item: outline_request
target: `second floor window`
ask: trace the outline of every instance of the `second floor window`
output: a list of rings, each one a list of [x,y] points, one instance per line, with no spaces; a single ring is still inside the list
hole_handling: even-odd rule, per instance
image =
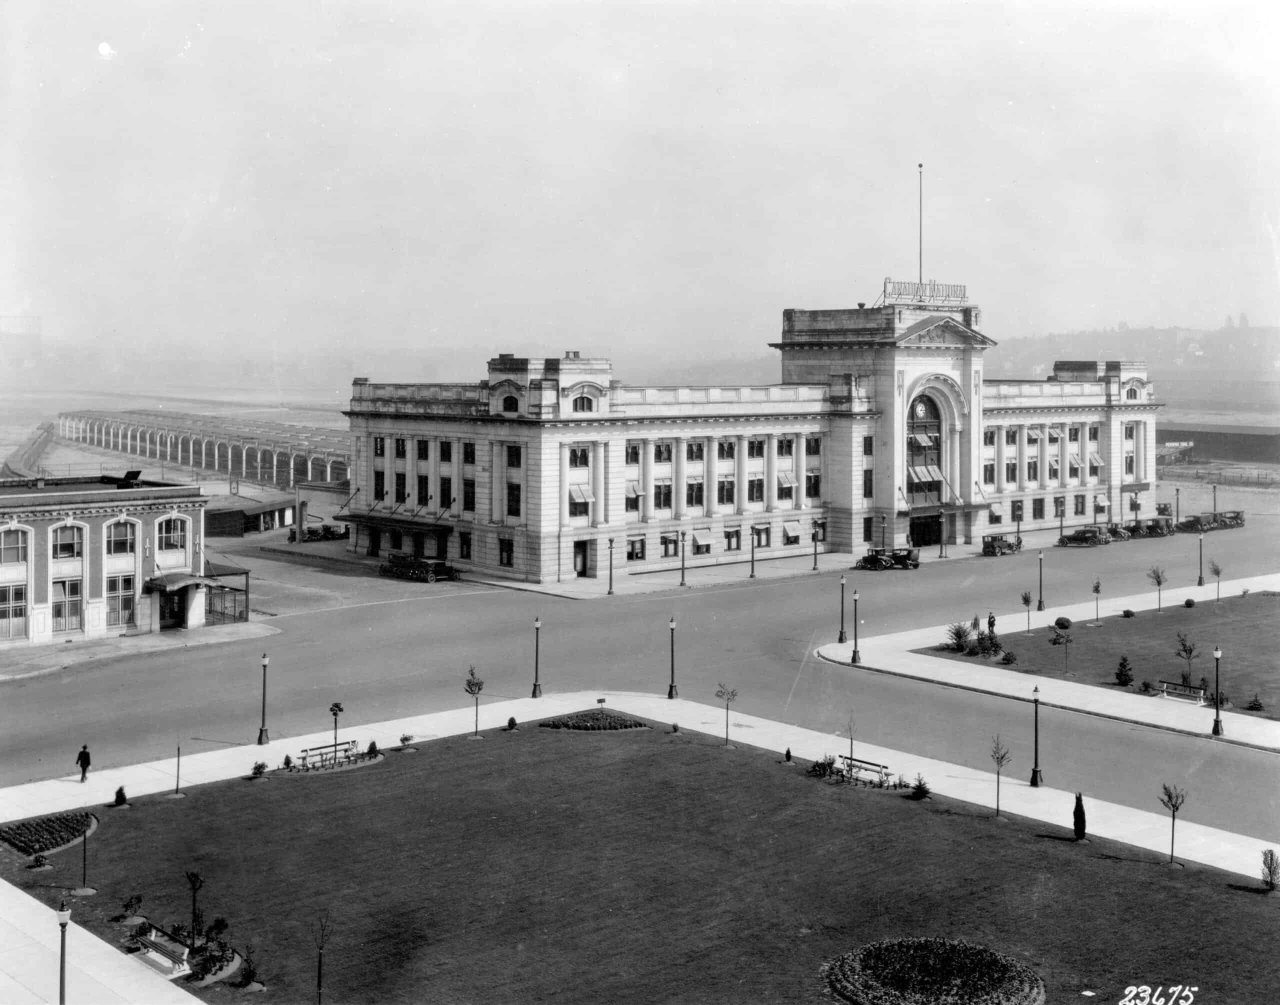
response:
[[[723,440],[718,442],[717,447],[717,458],[720,460],[731,460],[735,458],[736,452],[736,443],[731,440]]]
[[[158,526],[158,550],[163,551],[184,549],[186,544],[186,521],[175,518],[169,518],[160,522]]]
[[[507,458],[507,468],[520,468],[522,463],[522,448],[517,445],[508,445],[506,450]]]
[[[672,509],[672,484],[668,481],[664,482],[655,482],[653,489],[653,505],[655,510]]]
[[[79,527],[68,526],[53,528],[51,539],[51,556],[55,559],[81,558],[83,545],[83,529]]]
[[[0,532],[0,564],[10,564],[23,563],[27,561],[27,535],[25,531],[17,530],[5,530]]]
[[[765,449],[765,440],[761,439],[750,439],[747,444],[748,448],[747,454],[748,458],[763,458]]]
[[[519,517],[521,514],[521,485],[514,483],[507,483],[507,515],[513,517]]]
[[[672,444],[669,442],[660,442],[654,444],[654,463],[670,463],[672,458]]]
[[[983,484],[992,485],[995,483],[995,475],[996,467],[995,462],[985,462],[983,465]]]
[[[636,441],[627,441],[625,448],[625,465],[638,465],[640,462],[640,456],[641,444]]]
[[[109,525],[106,529],[106,543],[108,555],[131,554],[135,553],[135,524],[119,521]]]
[[[590,447],[571,447],[569,450],[569,468],[585,468],[589,466],[590,456]]]
[[[463,450],[463,463],[474,465],[476,461],[475,456],[475,443],[472,441],[465,441],[462,446]]]
[[[381,471],[373,471],[373,491],[375,500],[382,500],[385,496],[385,472]]]
[[[476,494],[476,483],[474,479],[464,479],[463,484],[463,510],[469,512],[474,512],[475,508]]]
[[[396,438],[394,442],[395,458],[406,458],[406,440],[403,438]]]
[[[704,483],[700,480],[691,480],[686,483],[686,504],[690,506],[702,506],[704,497]]]
[[[780,438],[776,441],[777,447],[777,456],[782,457],[789,457],[793,456],[794,450],[794,440],[790,438]]]
[[[704,443],[700,440],[696,441],[691,441],[686,444],[686,460],[691,461],[700,461],[704,459]]]

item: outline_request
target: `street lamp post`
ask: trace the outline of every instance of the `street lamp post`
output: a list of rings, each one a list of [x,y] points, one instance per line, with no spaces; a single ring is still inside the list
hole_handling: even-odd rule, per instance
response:
[[[813,554],[813,560],[812,571],[818,571],[818,530],[815,526],[812,532]]]
[[[749,528],[751,550],[750,551],[750,573],[749,578],[756,579],[755,564],[756,536],[755,526]]]
[[[861,658],[858,642],[858,602],[859,598],[858,591],[855,589],[853,593],[854,611],[854,642],[853,651],[851,657],[851,664],[860,664]]]
[[[345,710],[340,702],[332,703],[329,711],[334,720],[334,759],[335,767],[337,764],[338,742],[338,722],[340,714]]]
[[[614,591],[613,584],[613,564],[614,542],[615,539],[611,537],[608,541],[609,580],[608,581],[608,595],[613,595]]]
[[[946,538],[947,534],[946,517],[944,510],[940,507],[939,517],[940,535],[940,545],[939,558],[946,558]]]
[[[1031,787],[1039,787],[1042,782],[1042,774],[1039,764],[1038,729],[1039,689],[1037,685],[1033,691],[1034,715],[1034,764],[1030,782]]]
[[[1175,525],[1180,522],[1180,486],[1175,489]]]
[[[261,723],[257,741],[257,745],[264,745],[270,742],[266,720],[267,674],[269,662],[269,657],[265,652],[261,658],[262,674],[262,708]]]
[[[1045,610],[1045,606],[1043,598],[1043,567],[1044,555],[1042,550],[1038,553],[1039,567],[1039,596],[1037,606],[1037,611],[1041,611]]]
[[[57,920],[60,927],[59,1004],[65,1005],[66,1001],[66,934],[71,912],[67,907],[64,899],[59,909],[56,913]]]
[[[1203,567],[1203,549],[1204,533],[1202,532],[1198,535],[1199,545],[1199,571],[1197,585],[1204,586]]]
[[[881,536],[881,547],[883,550],[886,546],[885,541],[887,517],[883,514],[881,514],[881,527],[882,531]]]
[[[542,695],[542,690],[539,678],[539,661],[540,639],[540,630],[542,626],[540,617],[535,617],[534,625],[535,633],[535,676],[531,698],[540,698]]]
[[[670,635],[670,650],[671,654],[670,665],[670,669],[671,675],[668,694],[668,699],[674,699],[678,697],[678,693],[675,678],[675,642],[676,620],[673,615],[669,621]]]
[[[847,582],[846,577],[842,574],[839,581],[840,589],[840,628],[838,638],[838,643],[844,643],[848,640],[845,628],[845,587]]]
[[[686,553],[685,543],[686,539],[686,531],[682,530],[680,534],[681,570],[681,575],[680,586],[686,586],[686,561],[685,557]]]
[[[1216,484],[1211,486],[1213,495],[1212,509],[1215,516],[1217,511],[1216,498],[1216,494],[1217,488]]]
[[[1213,653],[1215,664],[1215,693],[1214,697],[1215,711],[1215,717],[1212,732],[1213,736],[1222,736],[1224,732],[1220,716],[1219,666],[1222,653],[1220,647],[1215,646]]]
[[[1059,536],[1060,538],[1064,536],[1065,505],[1058,505],[1058,509],[1059,523],[1060,521]]]

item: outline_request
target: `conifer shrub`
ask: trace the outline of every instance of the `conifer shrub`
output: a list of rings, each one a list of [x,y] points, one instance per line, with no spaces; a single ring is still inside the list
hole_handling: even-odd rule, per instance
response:
[[[1133,683],[1134,677],[1131,665],[1126,655],[1122,655],[1114,674],[1117,684],[1123,687],[1126,687]]]

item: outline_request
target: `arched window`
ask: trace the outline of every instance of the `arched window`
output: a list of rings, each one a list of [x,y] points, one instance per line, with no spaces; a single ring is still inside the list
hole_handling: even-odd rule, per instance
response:
[[[907,441],[906,446],[908,495],[913,503],[940,502],[942,498],[942,441],[941,414],[936,403],[928,395],[919,395],[910,404],[907,416]]]
[[[187,520],[180,518],[167,518],[159,522],[158,529],[158,551],[184,550],[186,546],[187,528]]]
[[[1137,400],[1139,397],[1139,390],[1135,387],[1129,387],[1126,392],[1126,400]]]
[[[28,548],[27,533],[22,530],[13,529],[0,531],[0,564],[18,564],[25,563],[28,559]]]
[[[508,395],[503,398],[502,407],[502,412],[517,412],[519,409],[519,402],[517,397],[513,395]]]
[[[572,406],[573,413],[594,411],[594,403],[593,399],[586,395],[581,395],[573,399]]]

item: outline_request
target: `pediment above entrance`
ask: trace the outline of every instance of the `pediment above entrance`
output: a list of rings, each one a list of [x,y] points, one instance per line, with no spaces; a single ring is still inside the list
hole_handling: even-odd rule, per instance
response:
[[[994,341],[948,316],[938,315],[922,319],[903,331],[895,340],[898,345],[907,347],[914,346],[971,348],[985,349],[996,345]]]

